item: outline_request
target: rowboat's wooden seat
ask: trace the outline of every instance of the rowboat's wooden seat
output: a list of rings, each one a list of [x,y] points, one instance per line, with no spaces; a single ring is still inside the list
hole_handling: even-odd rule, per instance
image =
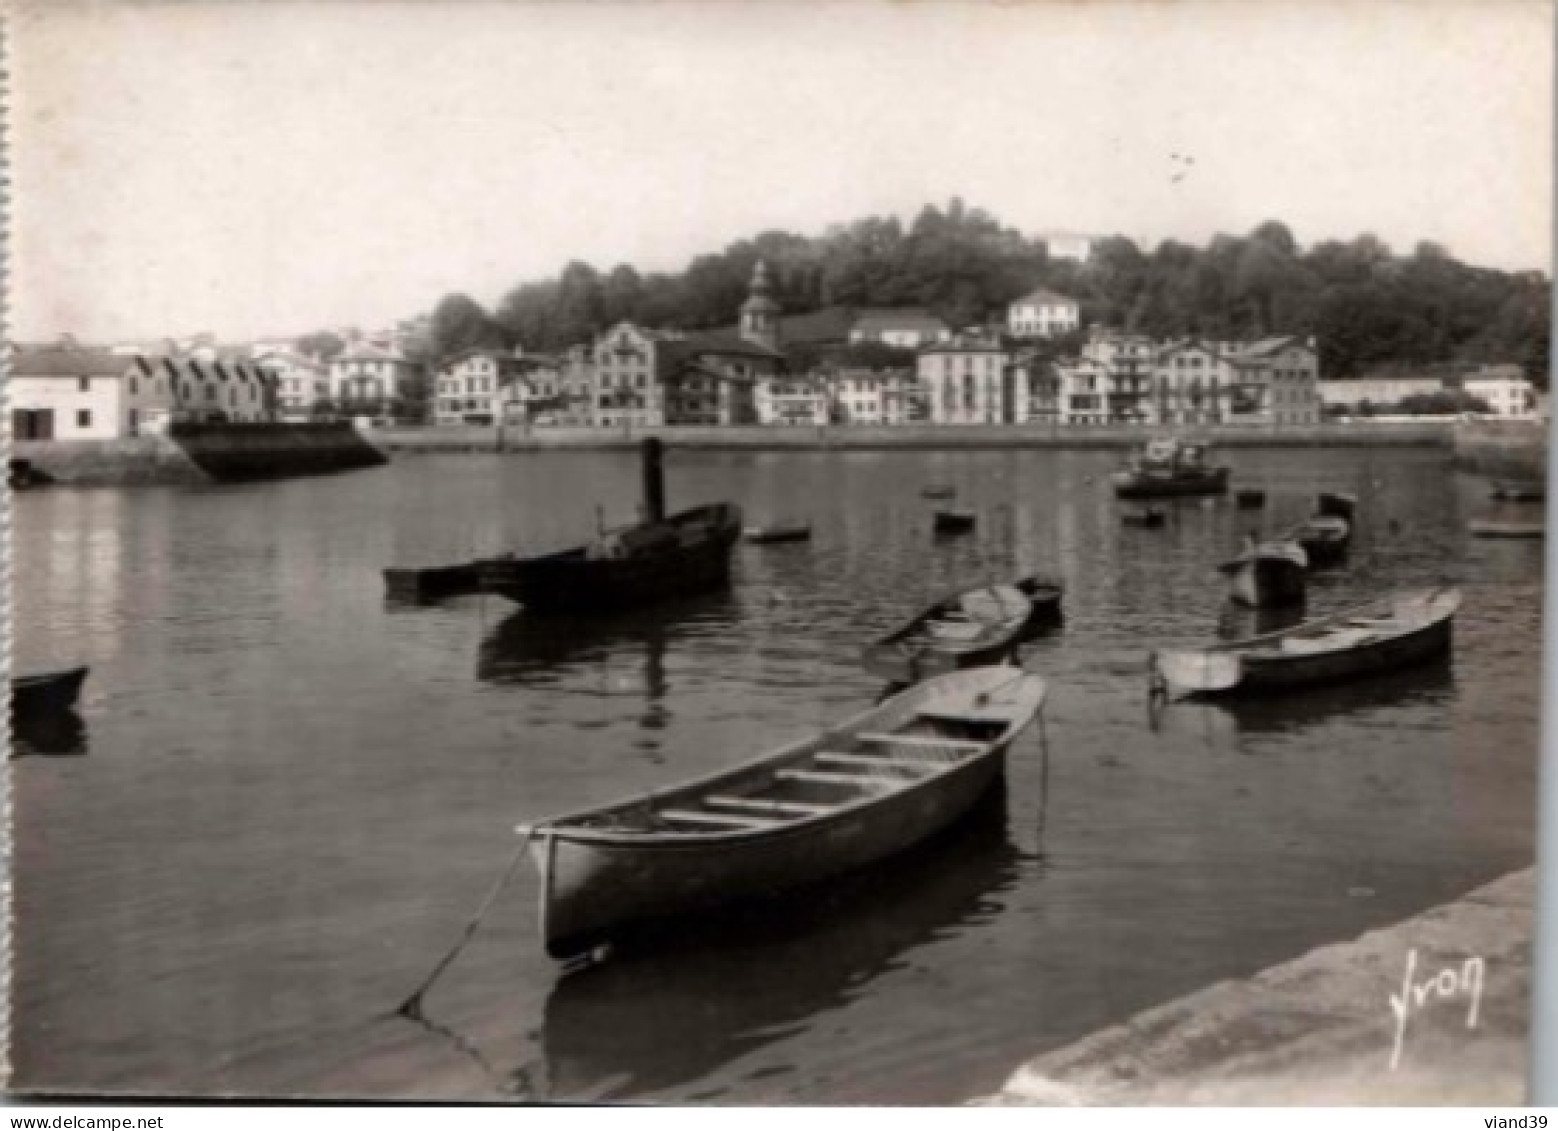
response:
[[[974,622],[958,620],[935,620],[927,623],[926,628],[931,635],[939,639],[957,642],[967,642],[977,639],[986,632],[985,626]]]
[[[783,780],[826,784],[875,785],[890,787],[899,785],[901,781],[879,774],[859,774],[828,771],[796,770],[781,770],[776,773],[776,778]]]
[[[872,744],[937,747],[958,749],[970,752],[983,751],[987,744],[941,736],[903,733],[898,734],[867,732],[862,732],[855,736],[860,742]]]
[[[810,816],[831,812],[840,807],[836,804],[806,803],[773,799],[716,795],[703,798],[705,805],[805,816]]]
[[[740,828],[769,828],[785,823],[780,819],[739,814],[722,814],[685,810],[661,810],[658,815],[665,820],[678,823],[699,824]]]
[[[885,771],[892,770],[907,771],[917,775],[933,772],[937,766],[948,764],[947,760],[924,754],[884,755],[868,755],[845,753],[823,752],[815,756],[815,762],[852,766],[864,766],[875,767]]]

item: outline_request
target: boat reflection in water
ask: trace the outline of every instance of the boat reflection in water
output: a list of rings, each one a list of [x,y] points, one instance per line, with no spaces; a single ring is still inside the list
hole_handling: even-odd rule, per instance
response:
[[[74,709],[64,708],[59,710],[34,712],[21,712],[13,715],[11,758],[33,755],[44,756],[75,756],[88,754],[88,732],[84,721]]]
[[[546,1003],[539,1061],[510,1074],[509,1086],[517,1098],[539,1100],[610,1100],[648,1094],[699,1079],[757,1048],[805,1028],[814,1017],[847,1002],[875,977],[902,966],[908,951],[999,913],[997,894],[1016,884],[1021,856],[1009,836],[1005,785],[999,782],[961,821],[936,837],[880,865],[784,896],[658,926],[624,941],[606,963],[559,979]]]
[[[1419,664],[1346,683],[1324,685],[1280,696],[1229,698],[1216,701],[1176,701],[1166,709],[1164,721],[1171,727],[1189,732],[1231,729],[1240,736],[1276,735],[1294,733],[1347,716],[1408,707],[1441,706],[1450,700],[1454,686],[1452,662],[1447,654]]]

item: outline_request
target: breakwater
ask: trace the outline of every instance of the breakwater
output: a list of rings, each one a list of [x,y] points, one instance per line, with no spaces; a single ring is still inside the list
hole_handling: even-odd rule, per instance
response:
[[[188,485],[321,474],[372,466],[386,462],[386,456],[347,422],[310,424],[176,424],[166,434],[105,440],[39,441],[13,442],[11,456],[24,460],[60,485]]]
[[[373,443],[393,454],[570,450],[625,450],[637,447],[644,437],[657,436],[667,447],[691,450],[848,450],[1127,449],[1141,445],[1154,431],[1139,427],[1056,427],[1048,425],[993,425],[973,426],[905,425],[897,426],[673,426],[626,429],[558,427],[536,428],[455,426],[374,430]],[[1177,431],[1182,438],[1225,447],[1450,447],[1451,426],[1437,422],[1425,424],[1328,424],[1312,426],[1187,428]]]

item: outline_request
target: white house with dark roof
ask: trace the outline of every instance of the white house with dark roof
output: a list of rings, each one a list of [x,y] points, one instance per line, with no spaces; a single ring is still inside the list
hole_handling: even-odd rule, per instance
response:
[[[400,354],[360,339],[330,361],[328,379],[330,396],[340,411],[348,415],[357,413],[376,414],[386,410],[390,402],[407,395],[415,370],[413,364]]]
[[[951,338],[951,329],[942,319],[923,309],[917,308],[863,310],[856,317],[849,333],[849,342],[854,343],[872,342],[912,350]]]
[[[322,360],[299,352],[289,345],[269,345],[257,350],[254,356],[254,365],[271,375],[275,383],[279,416],[283,421],[302,422],[313,418],[315,406],[330,397],[328,367]]]
[[[1077,331],[1080,327],[1080,308],[1075,299],[1041,287],[1009,304],[1007,314],[1007,330],[1013,337],[1028,339],[1057,336]]]
[[[170,419],[173,398],[166,377],[158,378],[142,358],[115,354],[109,350],[71,345],[16,346],[9,351],[7,389],[13,436],[15,440],[108,440],[137,435]]]

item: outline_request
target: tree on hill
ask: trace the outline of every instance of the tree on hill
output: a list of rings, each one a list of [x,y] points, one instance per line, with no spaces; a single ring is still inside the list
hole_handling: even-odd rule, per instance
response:
[[[476,347],[508,350],[508,336],[503,327],[496,321],[477,303],[467,295],[455,293],[447,295],[437,304],[432,314],[430,360],[435,365],[463,350]]]

